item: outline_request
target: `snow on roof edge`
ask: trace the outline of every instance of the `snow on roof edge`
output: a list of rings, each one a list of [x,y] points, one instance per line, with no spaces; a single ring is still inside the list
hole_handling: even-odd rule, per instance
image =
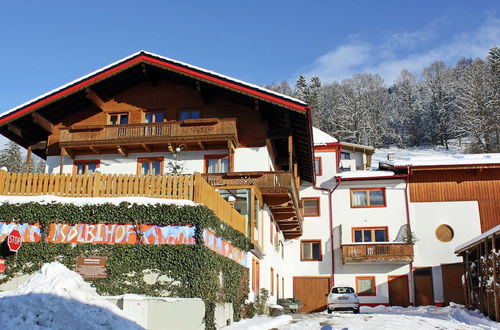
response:
[[[498,225],[480,235],[475,237],[468,241],[456,247],[454,252],[456,253],[468,246],[472,245],[485,238],[497,232],[500,232],[500,225]]]
[[[500,153],[485,153],[481,154],[457,154],[446,156],[422,156],[410,157],[403,159],[398,159],[391,161],[382,161],[379,163],[382,163],[394,166],[433,166],[456,165],[469,165],[492,164],[500,164]]]
[[[313,141],[315,146],[318,145],[324,145],[330,143],[335,143],[339,142],[336,138],[323,131],[318,128],[313,126]]]
[[[0,119],[27,106],[64,89],[88,78],[117,65],[123,62],[125,62],[141,54],[157,57],[164,60],[196,70],[234,82],[277,96],[306,106],[308,104],[303,101],[290,96],[273,91],[257,85],[234,78],[209,70],[183,62],[150,52],[143,50],[141,50],[91,72],[53,89],[41,95],[31,99],[19,105],[9,109],[2,113],[0,113]]]

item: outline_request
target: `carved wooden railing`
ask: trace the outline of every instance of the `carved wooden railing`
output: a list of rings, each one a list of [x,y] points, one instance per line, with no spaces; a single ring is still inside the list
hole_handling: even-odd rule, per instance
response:
[[[342,255],[344,263],[367,263],[371,262],[388,263],[408,263],[413,261],[414,253],[412,244],[400,243],[369,243],[365,244],[342,244]]]

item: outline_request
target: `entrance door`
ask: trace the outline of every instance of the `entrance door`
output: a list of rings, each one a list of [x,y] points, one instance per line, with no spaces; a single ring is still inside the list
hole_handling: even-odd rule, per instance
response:
[[[414,273],[415,299],[415,305],[418,306],[430,305],[434,305],[433,289],[432,278],[432,267],[427,267],[425,268],[418,268],[414,270],[413,275]]]
[[[294,298],[300,300],[301,304],[301,308],[300,311],[304,313],[322,311],[326,309],[327,298],[325,294],[329,293],[330,288],[329,277],[294,277],[294,286],[293,290],[294,294]]]
[[[451,302],[454,302],[460,304],[465,304],[464,290],[462,286],[462,282],[461,279],[464,272],[464,263],[455,263],[453,264],[441,264],[443,286],[444,300],[447,305]]]
[[[401,275],[399,276],[388,276],[389,298],[389,302],[391,306],[401,306],[405,307],[409,306],[408,275]]]

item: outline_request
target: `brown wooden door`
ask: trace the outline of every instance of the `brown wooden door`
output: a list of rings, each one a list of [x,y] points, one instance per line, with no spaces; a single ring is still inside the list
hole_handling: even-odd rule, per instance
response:
[[[391,306],[401,306],[405,307],[409,306],[409,300],[408,279],[408,275],[402,275],[400,276],[388,276],[389,298],[389,302]]]
[[[432,280],[432,270],[431,266],[426,268],[419,268],[414,270],[414,275],[415,297],[415,305],[417,306],[430,305],[434,305],[433,289]]]
[[[461,279],[464,272],[464,263],[456,263],[452,264],[441,264],[443,285],[444,300],[447,305],[451,302],[454,302],[460,304],[465,304],[464,290],[462,286],[462,282]]]
[[[301,304],[301,312],[305,313],[322,311],[326,309],[327,297],[325,296],[330,290],[329,278],[319,277],[294,277],[294,298],[300,300]]]

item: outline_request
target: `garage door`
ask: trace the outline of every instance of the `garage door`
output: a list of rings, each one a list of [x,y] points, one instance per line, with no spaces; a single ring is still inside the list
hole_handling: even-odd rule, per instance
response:
[[[327,297],[324,295],[329,292],[330,286],[329,281],[330,281],[329,277],[294,277],[294,298],[300,300],[302,306],[300,311],[305,313],[322,311],[326,309]]]
[[[462,276],[464,272],[464,267],[463,263],[457,263],[453,264],[441,264],[442,273],[443,287],[444,299],[446,304],[453,302],[460,304],[465,304],[464,291],[461,281]]]

